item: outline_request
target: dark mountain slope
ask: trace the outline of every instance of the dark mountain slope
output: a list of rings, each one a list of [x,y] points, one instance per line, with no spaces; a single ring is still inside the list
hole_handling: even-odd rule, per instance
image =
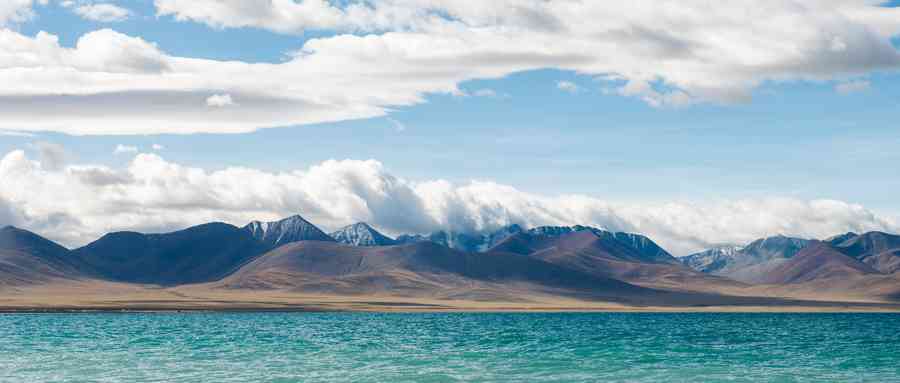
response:
[[[441,294],[445,289],[468,288],[494,284],[506,284],[512,291],[517,283],[549,289],[562,289],[611,298],[641,295],[653,291],[613,279],[581,273],[517,254],[500,253],[478,254],[461,252],[429,242],[385,247],[357,247],[333,243],[308,241],[283,246],[257,258],[223,281],[224,286],[235,288],[289,288],[306,291],[335,292],[345,294],[361,294],[382,292],[430,295]]]
[[[15,286],[45,283],[53,280],[64,279],[82,279],[91,275],[86,266],[77,262],[66,248],[31,232],[13,227],[8,226],[0,229],[0,286]]]
[[[520,225],[513,224],[492,232],[482,234],[476,233],[463,233],[451,231],[439,231],[426,235],[402,235],[397,238],[397,244],[404,244],[428,241],[459,251],[470,252],[485,252],[494,246],[510,236],[525,231]]]
[[[628,241],[604,231],[584,230],[561,232],[557,230],[536,230],[512,236],[493,248],[490,252],[504,252],[520,254],[538,259],[572,270],[598,276],[619,279],[640,285],[683,290],[708,291],[715,287],[739,287],[739,284],[729,280],[701,273],[682,265],[679,261],[657,246],[644,243],[636,247],[629,236]]]
[[[546,226],[532,229],[512,235],[492,248],[491,251],[504,251],[522,254],[530,254],[553,248],[567,251],[589,247],[601,249],[609,256],[627,261],[653,263],[660,263],[678,265],[679,261],[647,237],[636,234],[607,231],[583,226],[561,227]]]
[[[0,230],[0,250],[17,251],[31,254],[39,258],[49,261],[63,263],[69,262],[69,250],[62,246],[29,231],[16,228],[12,226],[6,226]]]
[[[884,273],[892,273],[900,271],[900,236],[879,232],[871,232],[860,235],[849,233],[833,238],[829,242],[836,249],[844,254],[861,261]]]
[[[234,226],[222,223],[210,223],[166,234],[144,234],[132,232],[123,232],[111,233],[86,246],[72,251],[75,256],[98,272],[104,278],[116,281],[151,284],[172,285],[213,281],[228,275],[247,262],[266,251],[269,247],[256,240],[250,233]]]
[[[832,280],[847,280],[863,276],[881,274],[872,267],[861,262],[838,251],[827,243],[815,241],[802,250],[795,256],[773,269],[769,273],[761,282],[768,284],[790,284]]]

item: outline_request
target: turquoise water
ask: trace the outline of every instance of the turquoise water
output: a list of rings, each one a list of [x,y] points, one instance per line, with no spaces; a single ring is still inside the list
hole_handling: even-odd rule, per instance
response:
[[[0,314],[0,382],[277,382],[312,381],[343,382],[401,382],[506,381],[539,382],[618,381],[649,382],[671,381],[788,382],[855,381],[900,382],[900,315],[888,314],[413,314],[207,313],[199,314]]]

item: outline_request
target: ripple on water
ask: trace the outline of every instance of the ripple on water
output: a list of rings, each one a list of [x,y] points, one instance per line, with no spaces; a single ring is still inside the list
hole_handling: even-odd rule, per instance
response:
[[[278,382],[311,381],[347,382],[560,381],[747,381],[869,381],[876,382],[900,381],[900,314],[637,314],[615,313],[577,314],[556,313],[548,314],[388,314],[366,313],[344,314],[293,313],[191,314],[147,314],[0,314],[0,382],[156,382],[179,381],[202,382]]]

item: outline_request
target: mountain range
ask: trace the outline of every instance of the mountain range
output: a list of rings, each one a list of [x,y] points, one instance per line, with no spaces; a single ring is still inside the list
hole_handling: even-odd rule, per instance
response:
[[[362,221],[328,234],[298,215],[272,222],[253,222],[241,228],[225,223],[209,223],[169,233],[147,234],[132,232],[112,232],[82,247],[70,250],[36,234],[13,227],[0,228],[0,290],[71,283],[113,283],[125,289],[142,288],[181,289],[196,285],[216,292],[276,291],[334,296],[380,296],[510,302],[547,297],[644,305],[768,304],[778,300],[800,299],[881,302],[900,301],[900,236],[879,232],[842,234],[822,241],[778,236],[760,239],[743,246],[722,246],[678,259],[643,234],[612,232],[587,226],[546,226],[527,229],[514,224],[492,232],[475,234],[441,231],[427,235],[404,235],[393,240]]]
[[[848,233],[829,238],[823,241],[787,237],[781,235],[757,240],[745,246],[728,246],[715,248],[687,256],[681,259],[684,264],[702,272],[722,276],[749,283],[763,283],[773,280],[772,273],[790,266],[797,262],[790,262],[800,255],[807,256],[811,253],[823,253],[827,248],[827,253],[834,254],[836,258],[846,263],[859,262],[875,273],[892,274],[900,270],[900,236],[879,232],[870,232],[865,234]]]
[[[685,264],[702,272],[726,277],[751,284],[761,282],[771,270],[794,256],[809,244],[808,240],[783,236],[775,236],[757,240],[743,247],[729,246],[714,248],[695,254],[690,255],[682,259]]]

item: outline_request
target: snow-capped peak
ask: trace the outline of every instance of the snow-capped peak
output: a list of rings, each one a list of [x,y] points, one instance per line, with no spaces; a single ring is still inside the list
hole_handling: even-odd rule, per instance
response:
[[[278,221],[270,222],[266,222],[254,221],[244,227],[250,234],[259,240],[273,246],[279,246],[288,243],[306,240],[325,241],[335,241],[317,227],[299,215],[295,215]]]
[[[395,244],[396,241],[382,234],[364,222],[359,222],[340,229],[330,234],[337,242],[358,246],[386,246]]]

